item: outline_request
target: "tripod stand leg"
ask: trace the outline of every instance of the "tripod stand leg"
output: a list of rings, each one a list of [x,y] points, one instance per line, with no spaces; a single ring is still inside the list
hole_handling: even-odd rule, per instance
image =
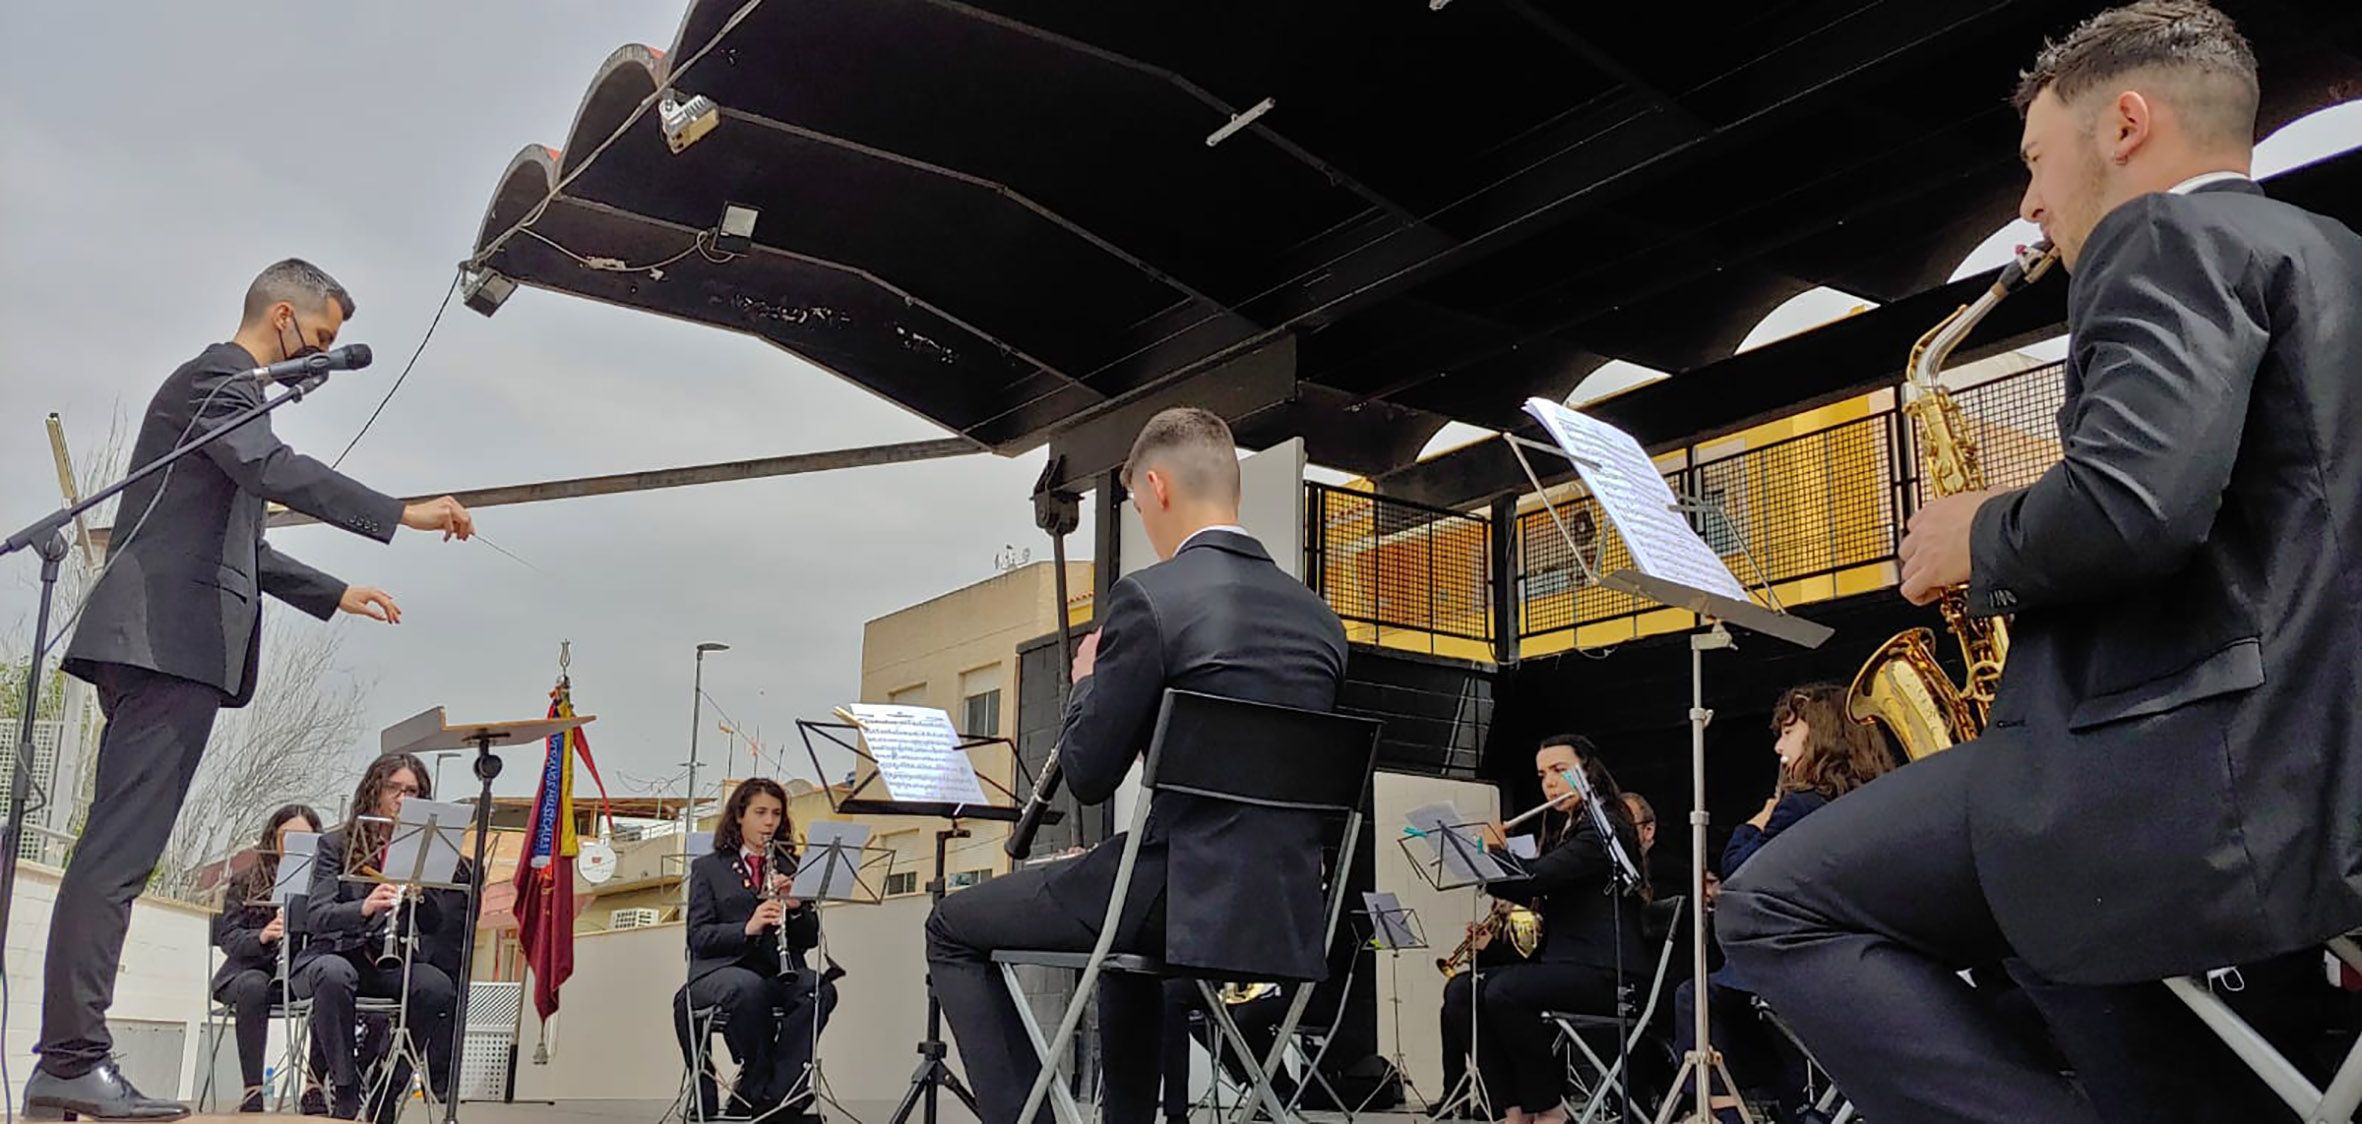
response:
[[[1722,1091],[1732,1097],[1741,1120],[1747,1124],[1757,1124],[1718,1052],[1692,1050],[1684,1055],[1683,1061],[1670,1086],[1670,1090],[1655,1119],[1655,1124],[1671,1124],[1678,1105],[1684,1081],[1696,1075],[1700,1089],[1708,1090],[1708,1101],[1694,1104],[1690,1115],[1680,1118],[1687,1123],[1714,1124],[1715,1118],[1710,1102],[1714,1082],[1718,1079]]]

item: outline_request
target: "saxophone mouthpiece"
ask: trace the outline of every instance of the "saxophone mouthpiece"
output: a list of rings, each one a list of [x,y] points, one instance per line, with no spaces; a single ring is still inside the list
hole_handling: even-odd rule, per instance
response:
[[[2020,247],[2015,258],[2001,273],[1995,283],[1995,290],[2002,295],[2012,294],[2039,279],[2058,258],[2052,242],[2045,239],[2028,246]]]

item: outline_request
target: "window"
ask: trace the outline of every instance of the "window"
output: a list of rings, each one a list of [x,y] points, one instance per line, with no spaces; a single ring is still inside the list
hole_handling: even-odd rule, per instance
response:
[[[955,890],[974,886],[989,880],[992,876],[992,872],[988,867],[954,873],[947,877],[947,888]]]
[[[960,733],[987,737],[998,736],[1000,731],[1001,693],[997,688],[986,692],[967,696],[963,701],[963,712]]]
[[[911,894],[917,892],[917,876],[915,871],[892,873],[886,879],[885,892],[888,897]]]

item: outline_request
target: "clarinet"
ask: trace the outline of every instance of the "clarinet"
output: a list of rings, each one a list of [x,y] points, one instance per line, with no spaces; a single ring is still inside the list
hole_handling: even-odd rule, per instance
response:
[[[791,958],[787,913],[783,910],[780,922],[774,927],[779,977],[784,982],[793,982],[799,974]],[[793,870],[796,859],[795,853],[790,845],[774,840],[767,845],[768,856],[766,878],[775,878],[783,867],[780,860],[784,860],[784,869]],[[766,898],[781,900],[779,895],[772,894],[769,886],[761,887]]]
[[[1014,859],[1022,861],[1030,856],[1033,840],[1052,801],[1055,797],[1061,780],[1060,755],[1062,743],[1053,747],[1036,779],[1032,793],[1019,818],[1004,843],[1004,852]]]

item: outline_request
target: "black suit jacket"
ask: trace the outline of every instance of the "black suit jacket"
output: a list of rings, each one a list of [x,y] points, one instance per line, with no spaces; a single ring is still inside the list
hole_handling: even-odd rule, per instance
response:
[[[211,685],[239,707],[252,697],[260,643],[259,594],[269,594],[323,620],[333,615],[347,584],[272,549],[263,540],[266,499],[354,532],[388,542],[399,526],[403,505],[295,452],[274,436],[267,414],[120,494],[105,574],[91,593],[63,663],[68,672],[93,681],[98,662],[129,665]],[[236,375],[257,365],[243,347],[216,343],[171,374],[151,402],[132,452],[133,466],[145,464],[264,398],[260,385]]]
[[[266,904],[249,904],[248,897],[268,896],[272,888],[271,880],[263,879],[258,884],[245,877],[233,878],[227,889],[223,907],[211,922],[211,941],[224,955],[211,981],[212,992],[217,995],[225,984],[245,971],[258,970],[277,978],[279,974],[279,946],[261,941],[260,935],[276,915],[276,907]],[[300,935],[289,932],[281,938],[296,940],[300,949]]]
[[[317,847],[307,899],[308,920],[306,941],[295,957],[299,965],[325,954],[338,953],[373,959],[384,946],[387,924],[397,911],[388,911],[371,918],[363,916],[362,905],[376,885],[370,881],[344,879],[347,829],[341,825],[322,834]],[[404,909],[417,909],[416,932],[422,937],[420,961],[437,964],[435,951],[448,923],[466,917],[465,890],[433,889]],[[458,948],[454,929],[446,959],[455,968]],[[464,879],[469,865],[462,859],[458,877]]]
[[[1066,710],[1060,750],[1062,776],[1076,799],[1094,804],[1112,798],[1132,762],[1145,752],[1167,687],[1317,711],[1331,711],[1344,674],[1348,646],[1341,623],[1319,596],[1277,568],[1258,542],[1246,535],[1212,530],[1198,535],[1171,559],[1118,580],[1098,616],[1100,631],[1094,673],[1074,685]],[[1321,821],[1317,817],[1166,794],[1155,797],[1118,936],[1118,948],[1142,948],[1149,915],[1162,899],[1169,920],[1163,942],[1166,960],[1197,969],[1237,969],[1251,978],[1324,979]],[[1052,872],[1047,886],[1058,905],[1097,929],[1114,885],[1122,841],[1121,835]]]
[[[1589,815],[1577,812],[1571,827],[1526,867],[1529,878],[1487,886],[1491,896],[1534,906],[1542,921],[1542,942],[1535,958],[1542,962],[1578,964],[1612,971],[1645,962],[1641,924],[1647,903],[1634,891],[1612,895],[1613,861]],[[1642,855],[1637,834],[1623,823],[1615,823],[1616,834],[1629,857]]]
[[[780,973],[777,932],[768,929],[758,936],[749,936],[744,928],[760,902],[740,855],[716,852],[697,857],[690,865],[691,880],[686,937],[690,962],[687,979],[692,983],[726,966],[741,965],[767,977]],[[790,965],[800,971],[807,967],[805,951],[817,946],[820,934],[817,904],[808,902],[786,916]]]
[[[2030,487],[1986,503],[1974,521],[1972,611],[2016,613],[2011,650],[1972,782],[1970,818],[1981,882],[2011,943],[2041,973],[2070,984],[2137,981],[2263,959],[2362,926],[2362,664],[2350,654],[2362,630],[2362,277],[2362,239],[2340,224],[2270,199],[2245,181],[2129,201],[2094,228],[2071,284],[2062,460]]]

